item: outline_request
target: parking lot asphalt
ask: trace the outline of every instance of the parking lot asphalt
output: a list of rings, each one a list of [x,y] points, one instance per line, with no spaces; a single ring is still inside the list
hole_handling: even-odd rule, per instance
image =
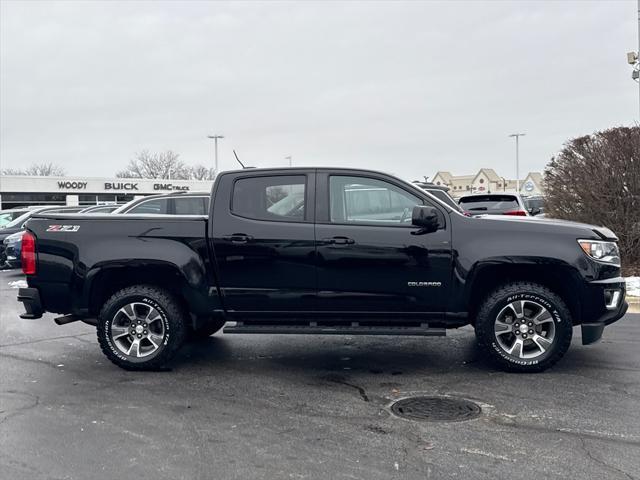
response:
[[[508,374],[496,370],[478,353],[470,327],[452,331],[446,338],[230,335],[219,335],[185,346],[167,371],[134,373],[115,368],[100,352],[93,327],[79,323],[56,327],[50,314],[39,320],[20,320],[21,306],[15,299],[20,273],[4,271],[0,273],[0,473],[1,479],[391,479],[508,478],[631,479],[640,477],[640,315],[631,314],[607,329],[600,344],[581,347],[579,329],[574,329],[574,343],[561,363],[541,375]],[[397,399],[417,394],[459,397],[473,400],[482,407],[482,414],[471,421],[447,423],[409,421],[390,414],[389,405]]]

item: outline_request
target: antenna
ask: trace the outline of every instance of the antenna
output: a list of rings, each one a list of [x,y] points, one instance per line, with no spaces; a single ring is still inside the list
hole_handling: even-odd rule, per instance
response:
[[[245,165],[241,162],[234,148],[233,152],[235,157],[238,162],[242,167],[244,169],[246,169]]]

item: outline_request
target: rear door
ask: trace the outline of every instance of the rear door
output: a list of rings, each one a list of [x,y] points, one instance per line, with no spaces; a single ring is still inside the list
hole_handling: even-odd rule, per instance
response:
[[[452,268],[450,224],[445,210],[402,184],[382,175],[354,173],[340,174],[318,171],[317,190],[319,198],[316,229],[318,265],[318,310],[337,313],[344,311],[395,315],[399,312],[432,313],[438,318],[445,310]],[[433,233],[416,235],[420,229],[411,225],[411,215],[413,207],[420,204],[428,204],[440,210],[442,228]]]
[[[280,173],[255,172],[223,174],[219,180],[213,203],[210,236],[213,243],[217,277],[225,308],[231,314],[240,313],[244,316],[284,315],[288,313],[309,312],[315,308],[316,282],[314,221],[315,209],[315,172],[301,168]]]

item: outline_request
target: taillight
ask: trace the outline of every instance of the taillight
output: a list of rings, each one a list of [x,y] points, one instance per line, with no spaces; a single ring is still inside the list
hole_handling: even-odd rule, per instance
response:
[[[23,273],[27,275],[32,275],[36,274],[36,238],[31,232],[27,231],[22,237],[21,254],[21,262]]]
[[[517,216],[527,216],[527,214],[525,211],[521,210],[514,210],[512,211],[508,211],[503,213],[504,215]]]

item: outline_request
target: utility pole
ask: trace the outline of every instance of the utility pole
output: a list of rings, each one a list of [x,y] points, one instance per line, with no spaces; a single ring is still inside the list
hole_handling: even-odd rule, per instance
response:
[[[289,167],[292,167],[292,156],[285,156],[287,157],[283,157],[287,160],[288,160]]]
[[[519,193],[520,191],[520,186],[519,163],[519,137],[526,135],[525,133],[513,133],[515,134],[510,134],[509,137],[515,137],[516,143],[516,192]]]
[[[214,140],[214,162],[215,160],[214,167],[214,177],[217,176],[218,172],[218,139],[222,139],[225,137],[221,135],[209,135],[208,138]]]

